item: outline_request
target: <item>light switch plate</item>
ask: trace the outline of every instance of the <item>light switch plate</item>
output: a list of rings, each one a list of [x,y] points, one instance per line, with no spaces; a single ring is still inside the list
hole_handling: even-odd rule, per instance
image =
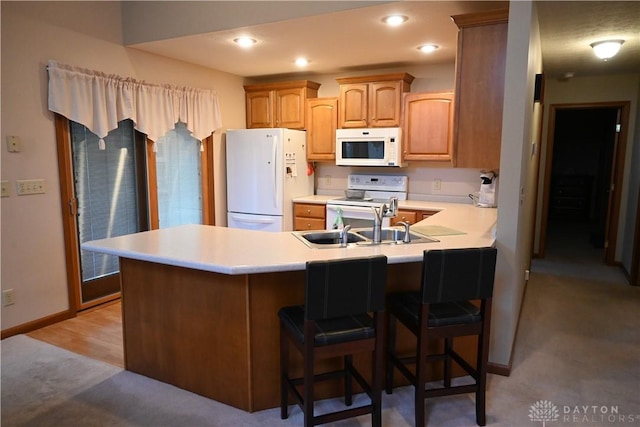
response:
[[[21,147],[20,138],[17,136],[7,136],[6,138],[7,148],[8,152],[20,152]]]
[[[1,182],[0,180],[1,186],[1,193],[0,197],[9,197],[9,181],[3,180]]]
[[[24,195],[41,194],[45,193],[45,179],[33,179],[29,180],[16,180],[16,187],[17,195]]]

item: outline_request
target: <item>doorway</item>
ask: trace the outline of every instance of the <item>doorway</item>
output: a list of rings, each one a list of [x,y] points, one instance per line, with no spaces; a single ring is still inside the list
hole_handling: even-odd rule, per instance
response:
[[[551,105],[549,118],[547,155],[545,169],[544,191],[539,252],[539,256],[543,258],[549,250],[559,250],[569,256],[586,256],[612,266],[615,262],[621,194],[629,102],[611,103]]]

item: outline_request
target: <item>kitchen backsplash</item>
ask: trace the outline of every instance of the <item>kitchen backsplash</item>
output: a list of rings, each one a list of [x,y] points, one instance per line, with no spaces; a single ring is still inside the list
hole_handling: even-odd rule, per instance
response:
[[[342,167],[324,163],[316,163],[315,180],[316,194],[342,196],[347,186],[348,173],[377,173],[391,175],[407,175],[409,179],[408,199],[412,200],[470,203],[469,193],[478,192],[480,187],[480,170],[476,169],[442,168],[435,168],[419,167],[411,165],[407,167],[390,170],[389,168],[372,168]]]

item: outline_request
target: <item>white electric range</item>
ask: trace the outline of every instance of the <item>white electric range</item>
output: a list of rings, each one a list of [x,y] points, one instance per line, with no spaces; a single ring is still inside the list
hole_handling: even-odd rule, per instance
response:
[[[372,227],[375,214],[371,207],[378,207],[385,203],[388,207],[390,197],[396,197],[400,200],[407,200],[408,177],[397,175],[357,174],[349,174],[347,190],[364,190],[363,198],[342,198],[329,200],[326,204],[326,229],[332,229],[338,217],[342,216],[344,226],[348,224],[355,228]],[[383,218],[382,227],[389,226],[390,218]]]

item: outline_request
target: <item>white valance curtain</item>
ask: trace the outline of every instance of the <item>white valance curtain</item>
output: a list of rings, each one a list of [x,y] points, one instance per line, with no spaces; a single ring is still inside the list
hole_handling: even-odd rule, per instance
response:
[[[183,122],[194,138],[201,140],[211,135],[222,124],[218,99],[216,91],[175,86],[166,84],[157,85],[118,76],[49,61],[48,66],[49,82],[48,109],[85,126],[100,138],[100,144],[110,131],[118,127],[118,122],[125,119],[132,119],[136,129],[155,141],[174,128],[176,123]]]

